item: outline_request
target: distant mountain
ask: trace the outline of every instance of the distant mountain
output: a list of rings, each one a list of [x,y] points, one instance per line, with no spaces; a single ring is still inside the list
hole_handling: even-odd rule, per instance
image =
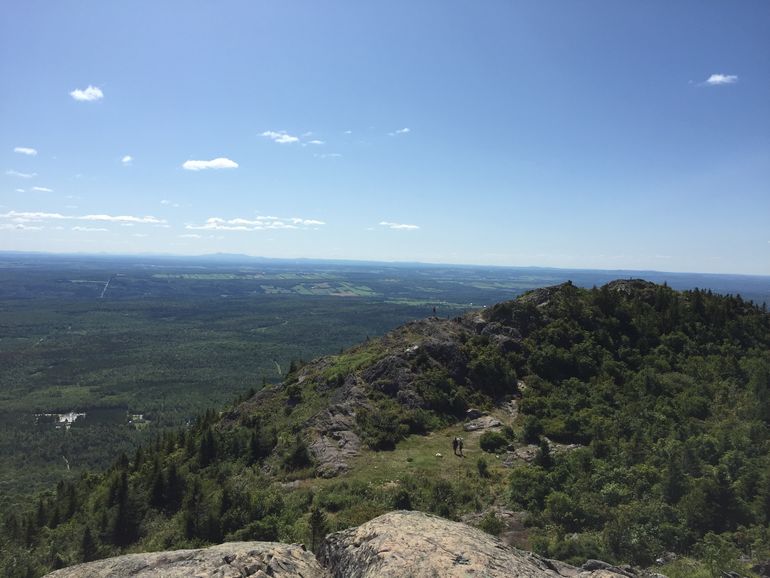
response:
[[[293,366],[281,386],[268,387],[220,412],[209,411],[189,428],[164,437],[130,457],[120,456],[108,472],[90,475],[41,497],[27,512],[6,512],[2,533],[3,568],[10,576],[39,574],[51,568],[128,551],[161,550],[240,540],[276,540],[316,544],[319,533],[353,527],[394,509],[415,509],[466,521],[545,556],[580,565],[590,558],[647,567],[667,552],[694,557],[699,563],[742,572],[741,556],[768,557],[767,525],[770,521],[770,318],[766,310],[741,299],[698,290],[682,292],[633,278],[614,281],[599,288],[582,289],[569,282],[524,293],[520,298],[451,319],[434,317],[416,321],[336,355]],[[463,449],[453,448],[455,438],[463,438]]]

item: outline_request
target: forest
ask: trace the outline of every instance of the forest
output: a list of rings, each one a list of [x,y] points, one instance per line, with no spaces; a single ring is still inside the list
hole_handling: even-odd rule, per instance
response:
[[[35,497],[27,507],[5,512],[2,522],[2,567],[8,576],[35,576],[53,568],[122,552],[180,548],[231,540],[313,541],[313,535],[359,524],[391,509],[420,509],[454,519],[476,519],[477,525],[496,535],[506,530],[499,508],[519,512],[524,527],[518,545],[576,564],[590,557],[647,567],[670,551],[679,558],[666,569],[669,576],[711,576],[728,569],[748,573],[747,562],[770,558],[770,319],[765,306],[706,290],[679,291],[642,281],[620,281],[585,290],[571,283],[525,293],[522,297],[447,320],[431,317],[313,363],[295,361],[281,384],[242,397],[219,411],[205,411],[186,427],[164,431],[136,450],[120,455],[106,471],[85,473]],[[355,428],[365,446],[350,470],[337,477],[320,478],[306,425],[349,385],[352,378],[363,384],[370,410],[358,413]],[[493,412],[515,401],[520,411],[509,424],[468,444],[470,460],[458,461],[456,470],[436,463],[433,454],[462,429],[463,415],[471,406]],[[415,347],[420,353],[397,362],[415,378],[400,389],[411,394],[409,406],[386,377],[372,378],[395,354]],[[533,450],[532,460],[514,460],[517,450]],[[437,335],[449,335],[442,348],[433,347]]]

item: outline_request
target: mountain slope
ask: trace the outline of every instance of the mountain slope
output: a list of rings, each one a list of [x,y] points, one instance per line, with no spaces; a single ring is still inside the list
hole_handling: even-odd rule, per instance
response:
[[[527,293],[520,298],[450,320],[433,318],[414,322],[335,356],[319,359],[293,370],[282,386],[269,388],[221,413],[209,412],[188,430],[163,438],[130,459],[122,456],[109,472],[58,488],[27,513],[6,515],[2,541],[8,560],[23,553],[33,574],[57,565],[129,551],[192,547],[224,540],[308,541],[314,523],[336,530],[357,525],[395,508],[421,509],[452,518],[474,514],[481,525],[551,557],[580,563],[588,557],[647,565],[665,551],[691,553],[703,559],[735,560],[741,551],[766,556],[770,505],[770,324],[766,312],[741,299],[698,291],[680,292],[639,280],[624,280],[586,291],[568,283]],[[472,408],[501,422],[482,433],[462,434],[466,413]],[[466,460],[449,456],[451,438],[467,434]],[[23,575],[28,569],[17,565],[9,575]]]

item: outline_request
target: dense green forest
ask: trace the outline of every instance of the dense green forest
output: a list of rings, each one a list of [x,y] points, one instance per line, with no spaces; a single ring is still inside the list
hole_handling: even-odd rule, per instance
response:
[[[697,290],[681,292],[642,281],[617,281],[599,288],[581,289],[570,283],[527,293],[520,298],[451,320],[430,319],[409,325],[337,355],[307,364],[295,363],[281,386],[269,387],[222,410],[205,412],[187,427],[164,433],[129,455],[121,455],[107,472],[87,473],[37,497],[27,508],[4,512],[0,540],[3,571],[10,576],[36,576],[52,568],[127,551],[167,549],[231,540],[313,541],[320,529],[334,530],[355,525],[394,508],[421,509],[454,519],[480,512],[480,527],[497,534],[504,528],[493,507],[525,512],[525,545],[552,557],[580,563],[589,557],[646,566],[667,551],[693,556],[712,572],[739,567],[739,557],[770,558],[770,317],[765,309],[737,297]],[[348,470],[328,480],[320,477],[309,423],[354,390],[363,398],[353,428],[366,447]],[[457,469],[434,464],[435,449],[458,430],[468,407],[495,412],[507,402],[520,410],[505,428],[482,435],[473,460],[457,461]],[[535,449],[533,460],[513,459],[516,449]]]

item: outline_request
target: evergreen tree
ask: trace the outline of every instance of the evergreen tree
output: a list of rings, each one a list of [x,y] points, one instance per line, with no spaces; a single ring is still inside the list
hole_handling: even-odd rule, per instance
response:
[[[309,520],[311,543],[311,551],[316,552],[320,546],[328,530],[328,525],[326,516],[322,509],[321,509],[316,506],[312,506]]]
[[[86,526],[84,530],[81,542],[80,552],[82,561],[85,562],[91,561],[97,558],[97,546],[96,544],[89,526]]]

